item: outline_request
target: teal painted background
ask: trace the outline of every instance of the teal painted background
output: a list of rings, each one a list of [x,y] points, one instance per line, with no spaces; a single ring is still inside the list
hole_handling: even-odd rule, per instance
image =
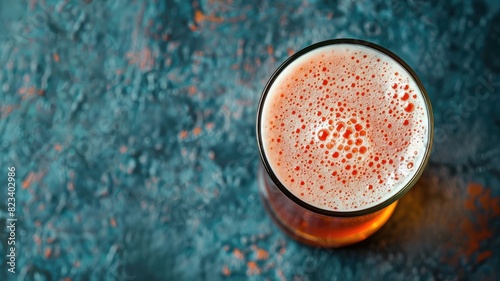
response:
[[[500,4],[496,1],[400,1],[296,0],[277,1],[210,0],[202,1],[158,0],[145,1],[49,0],[12,1],[4,0],[0,2],[0,197],[0,280],[397,280],[500,280]],[[265,213],[257,195],[256,172],[259,161],[254,129],[257,103],[268,77],[289,55],[314,42],[345,36],[371,41],[394,51],[416,70],[429,93],[435,112],[435,142],[430,162],[420,181],[401,201],[390,221],[372,238],[351,247],[333,250],[305,247],[284,236]],[[16,275],[7,272],[7,169],[16,166],[17,258]]]

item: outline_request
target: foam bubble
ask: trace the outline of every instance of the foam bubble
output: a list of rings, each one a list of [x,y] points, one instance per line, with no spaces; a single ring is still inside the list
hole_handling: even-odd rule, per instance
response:
[[[319,48],[309,52],[294,61],[283,70],[270,88],[263,106],[261,128],[264,151],[275,174],[287,189],[300,199],[314,206],[327,210],[344,211],[361,210],[375,205],[391,197],[409,182],[423,160],[429,136],[427,108],[419,88],[409,73],[400,65],[384,54],[371,48],[349,44],[338,44]]]

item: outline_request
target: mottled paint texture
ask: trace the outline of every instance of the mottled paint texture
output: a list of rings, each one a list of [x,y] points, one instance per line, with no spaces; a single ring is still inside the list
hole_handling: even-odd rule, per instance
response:
[[[436,280],[500,280],[500,110],[500,3],[494,0],[436,1],[413,0],[403,1],[379,0],[348,1],[299,0],[273,1],[212,0],[194,1],[154,0],[134,1],[50,0],[0,1],[0,198],[0,280]],[[373,41],[397,53],[415,69],[429,92],[435,114],[435,140],[430,162],[419,183],[401,200],[392,218],[380,231],[361,244],[334,250],[309,248],[298,244],[281,233],[266,214],[257,195],[256,171],[259,160],[255,137],[255,117],[258,98],[272,72],[291,54],[314,42],[343,36]],[[17,167],[18,256],[15,277],[6,271],[6,182],[8,165]]]

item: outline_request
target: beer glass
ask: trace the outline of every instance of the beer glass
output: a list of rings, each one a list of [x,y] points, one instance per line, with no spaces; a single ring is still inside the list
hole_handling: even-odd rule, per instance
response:
[[[360,40],[350,39],[335,39],[317,43],[307,47],[294,54],[281,64],[271,77],[264,89],[258,107],[256,132],[261,161],[258,171],[258,184],[260,197],[267,212],[282,231],[298,241],[311,246],[338,247],[349,245],[363,240],[382,227],[392,215],[400,198],[414,185],[423,172],[430,154],[433,135],[433,116],[430,101],[425,89],[414,71],[398,56],[386,49],[376,44]],[[415,161],[415,166],[406,176],[408,180],[390,192],[390,196],[363,208],[352,208],[348,210],[337,210],[309,202],[289,188],[290,182],[286,183],[277,174],[277,167],[265,149],[266,143],[271,140],[263,138],[264,115],[270,117],[269,108],[265,106],[271,89],[279,77],[286,71],[287,75],[293,75],[294,68],[289,68],[294,62],[313,51],[326,47],[340,45],[345,46],[362,47],[372,51],[389,60],[392,64],[405,70],[408,76],[416,84],[415,93],[421,96],[423,101],[422,107],[426,114],[422,125],[427,131],[425,138],[422,143],[422,155],[419,161]],[[406,95],[404,85],[399,93]],[[398,100],[404,104],[404,96]],[[284,151],[283,153],[296,153],[293,151]],[[302,171],[302,176],[309,171]],[[314,89],[322,89],[319,85]],[[298,67],[295,71],[301,71]],[[374,146],[373,151],[378,149]]]

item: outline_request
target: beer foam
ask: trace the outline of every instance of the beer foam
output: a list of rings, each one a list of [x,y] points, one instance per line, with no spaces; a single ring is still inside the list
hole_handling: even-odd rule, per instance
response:
[[[381,52],[365,46],[349,44],[335,44],[314,49],[294,60],[281,72],[270,87],[263,105],[260,127],[264,152],[271,168],[282,184],[294,195],[309,204],[324,210],[341,211],[362,210],[376,205],[390,198],[407,185],[423,162],[430,136],[428,109],[421,91],[408,71],[393,59]]]

